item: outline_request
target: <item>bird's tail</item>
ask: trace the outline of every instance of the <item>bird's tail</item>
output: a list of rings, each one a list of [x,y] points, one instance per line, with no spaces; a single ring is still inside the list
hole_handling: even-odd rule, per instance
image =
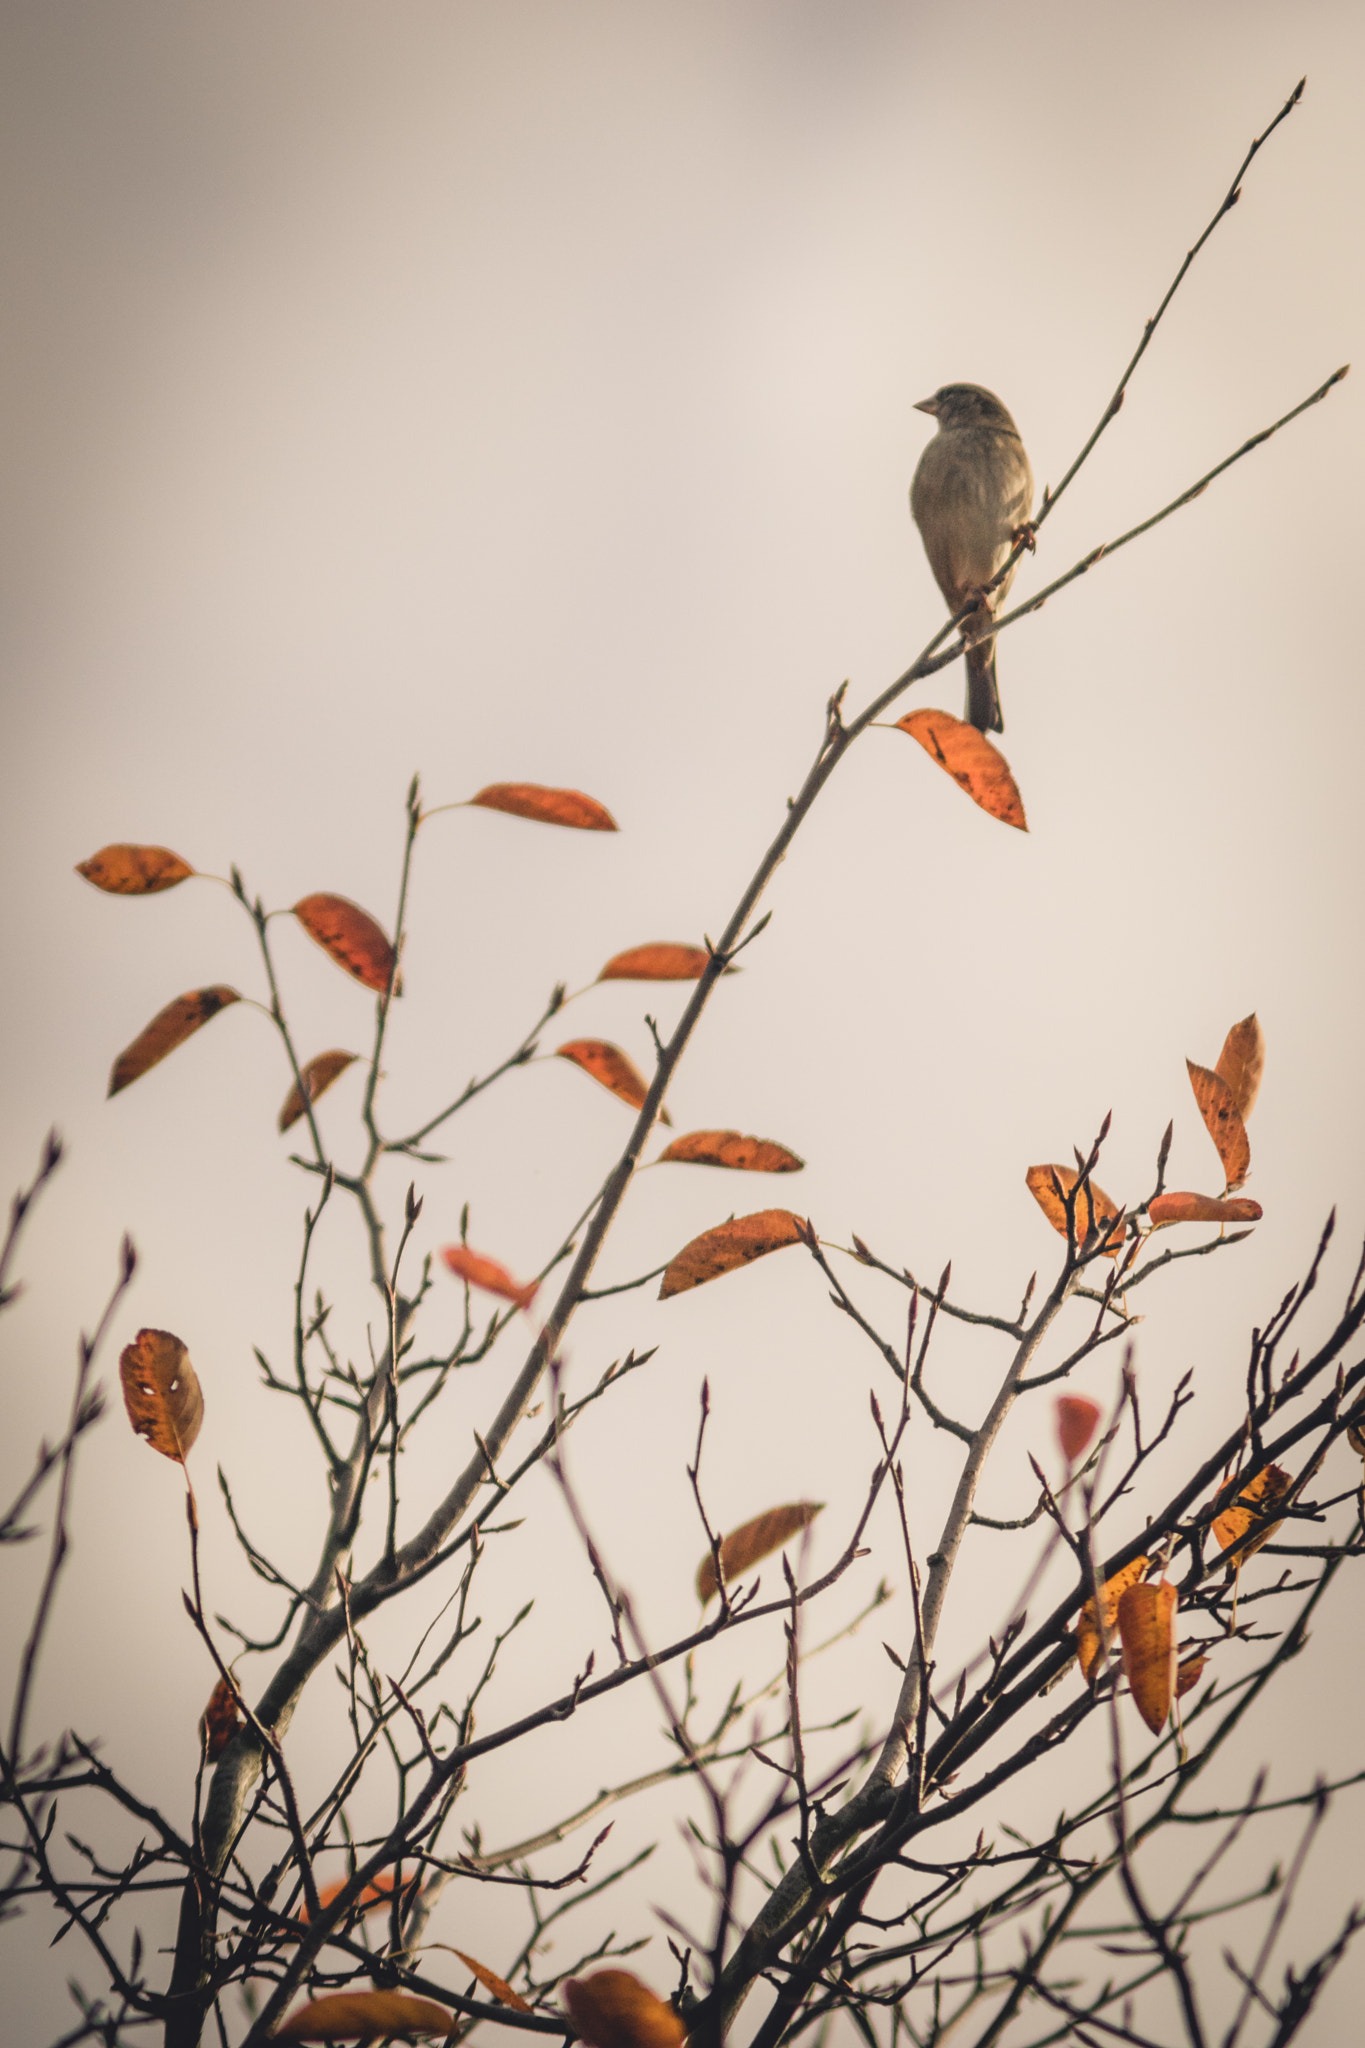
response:
[[[1003,732],[1004,728],[996,680],[995,643],[993,638],[980,646],[968,646],[966,653],[967,688],[966,693],[966,717],[968,722],[981,732]]]

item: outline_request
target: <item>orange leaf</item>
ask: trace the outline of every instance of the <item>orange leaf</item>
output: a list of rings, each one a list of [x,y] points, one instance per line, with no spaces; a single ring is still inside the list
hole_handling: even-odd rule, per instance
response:
[[[1059,1442],[1068,1464],[1074,1464],[1082,1455],[1091,1441],[1101,1416],[1101,1411],[1097,1403],[1087,1397],[1062,1395],[1056,1399],[1056,1419]]]
[[[453,2018],[451,2011],[430,2000],[405,1992],[372,1990],[364,1993],[334,1993],[295,2009],[276,2029],[273,2037],[312,2042],[330,2042],[346,2040],[370,2041],[395,2036],[446,2034]]]
[[[368,988],[382,995],[388,988],[394,965],[394,950],[382,929],[368,913],[344,897],[318,892],[303,898],[293,906],[293,912],[307,932],[341,967]],[[402,992],[396,983],[393,994]]]
[[[1248,1137],[1231,1088],[1220,1075],[1187,1059],[1187,1069],[1196,1101],[1224,1168],[1228,1191],[1234,1191],[1243,1184],[1249,1173],[1250,1153]]]
[[[806,1227],[802,1220],[784,1209],[770,1209],[730,1220],[695,1237],[670,1261],[662,1277],[659,1299],[666,1299],[743,1266],[779,1248],[800,1242]]]
[[[202,1393],[184,1343],[170,1332],[142,1328],[135,1341],[123,1350],[120,1360],[120,1376],[126,1407],[133,1430],[162,1455],[182,1463],[200,1431],[204,1409]]]
[[[129,1085],[174,1050],[224,1008],[242,999],[236,990],[223,984],[185,993],[163,1008],[134,1040],[119,1055],[112,1068],[107,1092],[110,1098]]]
[[[1122,1595],[1117,1609],[1124,1670],[1138,1711],[1153,1734],[1159,1734],[1167,1721],[1175,1693],[1177,1652],[1174,1622],[1178,1601],[1177,1587],[1167,1582],[1133,1584]]]
[[[1245,1122],[1255,1104],[1264,1068],[1265,1041],[1255,1012],[1231,1027],[1214,1070],[1228,1086],[1239,1114]]]
[[[659,1999],[631,1972],[618,1969],[603,1969],[586,1978],[567,1979],[563,1986],[564,2004],[586,2048],[680,2048],[687,2030],[672,2005]]]
[[[609,1042],[592,1039],[578,1039],[560,1046],[554,1055],[571,1061],[615,1095],[637,1110],[644,1104],[648,1090],[645,1081],[624,1052]],[[672,1123],[668,1113],[661,1110],[659,1120],[666,1125]]]
[[[1211,1530],[1223,1551],[1237,1547],[1238,1562],[1245,1561],[1273,1536],[1281,1525],[1278,1519],[1272,1521],[1268,1518],[1293,1485],[1292,1476],[1276,1464],[1263,1469],[1242,1488],[1234,1502],[1213,1520]],[[1255,1533],[1248,1541],[1242,1542],[1254,1528]]]
[[[1065,1198],[1076,1184],[1079,1175],[1072,1169],[1061,1165],[1044,1164],[1031,1167],[1026,1172],[1026,1184],[1054,1228],[1065,1237],[1067,1229]],[[1116,1256],[1122,1247],[1121,1213],[1117,1206],[1092,1179],[1077,1198],[1074,1207],[1074,1225],[1078,1248],[1084,1247],[1091,1224],[1091,1204],[1093,1200],[1098,1226],[1118,1221],[1121,1226],[1111,1231],[1102,1249],[1109,1256]],[[1053,1176],[1063,1192],[1059,1198]]]
[[[577,829],[614,832],[619,829],[613,817],[599,801],[576,790],[551,788],[529,783],[503,783],[488,786],[469,801],[471,805],[492,809],[533,820]]]
[[[779,1173],[801,1171],[806,1162],[780,1144],[727,1130],[710,1130],[690,1133],[673,1140],[660,1156],[659,1162],[700,1163],[734,1170]]]
[[[507,1269],[499,1263],[475,1252],[463,1245],[453,1245],[442,1248],[440,1256],[451,1272],[468,1283],[482,1288],[513,1302],[522,1309],[529,1309],[538,1291],[538,1282],[522,1283],[516,1281]]]
[[[684,981],[699,979],[707,967],[710,956],[704,949],[675,943],[656,942],[629,949],[610,959],[597,976],[599,982],[617,979]]]
[[[292,1085],[279,1113],[278,1128],[283,1133],[304,1115],[306,1104],[317,1100],[358,1056],[345,1051],[333,1050],[314,1056],[300,1071],[303,1089],[296,1083]]]
[[[200,1728],[206,1760],[211,1763],[216,1761],[232,1739],[241,1723],[233,1690],[226,1680],[220,1679],[214,1688],[200,1721]]]
[[[382,1873],[363,1887],[351,1910],[362,1914],[391,1903],[394,1890],[394,1875]],[[332,1883],[319,1892],[319,1907],[324,1910],[335,1901],[351,1880],[345,1877]],[[415,1872],[405,1880],[402,1889],[405,1894],[415,1891],[420,1883],[420,1877]],[[296,1910],[296,1917],[307,1923],[309,1916],[305,1907],[301,1903]]]
[[[521,2012],[530,2012],[534,2008],[503,1979],[472,1956],[456,1949],[451,1951],[469,1968],[477,1980],[498,2000]]]
[[[995,818],[1022,831],[1028,831],[1021,796],[1004,757],[984,734],[945,711],[925,707],[897,720],[897,728],[912,736],[982,809]]]
[[[1184,1222],[1209,1222],[1213,1223],[1254,1222],[1261,1219],[1263,1212],[1258,1202],[1245,1198],[1219,1198],[1188,1192],[1171,1192],[1156,1197],[1149,1206],[1148,1214],[1153,1226]]]
[[[1199,1683],[1207,1663],[1207,1654],[1199,1651],[1178,1664],[1174,1696],[1178,1699],[1182,1698]]]
[[[117,842],[105,847],[76,866],[76,871],[102,891],[124,895],[143,895],[162,892],[193,876],[196,871],[178,855],[167,848]]]
[[[1145,1555],[1135,1559],[1115,1573],[1101,1588],[1100,1609],[1102,1628],[1097,1622],[1093,1597],[1084,1604],[1076,1629],[1077,1655],[1083,1675],[1089,1681],[1099,1657],[1104,1633],[1112,1632],[1117,1620],[1119,1600],[1125,1591],[1140,1580],[1150,1561]]]
[[[772,1509],[740,1526],[723,1539],[720,1548],[721,1573],[725,1583],[729,1583],[808,1526],[825,1503],[799,1502]],[[697,1569],[696,1586],[699,1599],[705,1603],[718,1592],[714,1554],[708,1552]]]

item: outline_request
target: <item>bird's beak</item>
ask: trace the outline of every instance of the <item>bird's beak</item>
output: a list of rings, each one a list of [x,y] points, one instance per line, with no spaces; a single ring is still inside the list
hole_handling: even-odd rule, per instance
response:
[[[939,409],[936,396],[922,401],[915,402],[914,408],[935,417]]]

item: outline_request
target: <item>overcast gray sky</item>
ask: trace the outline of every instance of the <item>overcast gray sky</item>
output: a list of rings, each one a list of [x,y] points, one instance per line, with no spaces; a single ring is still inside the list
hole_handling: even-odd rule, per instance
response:
[[[997,389],[1019,421],[1039,484],[1059,480],[1247,144],[1306,71],[1309,88],[1182,292],[1108,437],[1018,578],[1020,596],[1147,513],[1360,352],[1365,15],[1344,3],[1078,4],[428,4],[342,0],[9,0],[0,16],[4,301],[4,1173],[17,1185],[54,1120],[71,1151],[21,1261],[29,1292],[8,1319],[6,1478],[61,1424],[77,1325],[98,1313],[126,1227],[143,1262],[114,1350],[145,1322],[183,1335],[206,1388],[198,1471],[215,1607],[274,1618],[223,1539],[212,1475],[221,1460],[261,1539],[303,1571],[322,1499],[300,1433],[256,1388],[251,1346],[283,1350],[305,1184],[273,1129],[288,1075],[263,1019],[240,1005],[112,1104],[103,1098],[111,1058],[170,996],[210,981],[261,993],[249,930],[225,893],[201,882],[138,904],[100,897],[70,871],[106,840],[157,841],[281,904],[332,889],[392,921],[407,778],[442,803],[506,778],[582,787],[613,809],[621,836],[571,835],[464,811],[433,821],[419,844],[405,994],[388,1061],[394,1120],[423,1111],[510,1050],[557,978],[579,989],[623,946],[718,931],[811,757],[828,693],[846,677],[856,707],[904,667],[942,617],[905,497],[929,424],[912,404],[950,378]],[[1103,1185],[1136,1198],[1173,1114],[1177,1186],[1217,1182],[1183,1071],[1254,1007],[1270,1046],[1249,1187],[1267,1211],[1252,1244],[1179,1273],[1141,1330],[1137,1364],[1151,1404],[1193,1366],[1207,1438],[1235,1398],[1248,1336],[1300,1272],[1333,1201],[1347,1247],[1362,1234],[1358,541],[1361,399],[1355,378],[1184,512],[1000,640],[1004,744],[1029,810],[1027,838],[987,821],[901,735],[872,732],[843,767],[770,893],[774,923],[718,997],[670,1097],[679,1128],[727,1124],[784,1140],[811,1163],[778,1194],[667,1167],[633,1193],[599,1278],[629,1279],[732,1210],[779,1198],[932,1278],[950,1256],[964,1298],[1000,1310],[1056,1252],[1022,1177],[1116,1116]],[[724,1526],[781,1498],[827,1499],[831,1559],[873,1458],[865,1398],[876,1371],[794,1252],[695,1298],[626,1295],[575,1328],[569,1368],[585,1377],[632,1343],[660,1354],[572,1447],[603,1538],[657,1640],[687,1624],[697,1539],[683,1471],[703,1371],[716,1401],[709,1484]],[[115,1413],[89,1443],[41,1719],[106,1732],[119,1767],[182,1810],[211,1669],[181,1616],[178,1490]],[[422,1248],[449,1240],[469,1199],[472,1239],[525,1272],[544,1259],[626,1135],[626,1112],[560,1061],[514,1076],[452,1134],[453,1165],[423,1174]],[[1275,1782],[1358,1765],[1359,1636],[1348,1592],[1254,1730],[1240,1768],[1291,1747]],[[470,1809],[493,1841],[546,1818],[545,1771],[572,1797],[658,1742],[645,1701],[490,1771]],[[539,1563],[529,1533],[505,1581],[543,1587],[540,1647],[506,1663],[499,1717],[539,1701],[598,1625],[575,1554]],[[364,1044],[369,1002],[293,929],[279,931],[288,1002],[304,1049]],[[666,1841],[612,1926],[656,1934],[639,1967],[662,1987],[672,1970],[648,1907],[687,1899],[688,1863],[661,1802],[619,1823],[617,1842]],[[32,1948],[38,1923],[3,1936],[29,2040],[59,2031],[74,1953]],[[560,1035],[603,1034],[647,1060],[646,1008],[671,1021],[682,997],[617,984],[583,996]],[[436,1490],[514,1369],[493,1363],[410,1462],[414,1499]],[[1046,1416],[1020,1416],[987,1487],[994,1512],[1025,1507]],[[819,1684],[884,1716],[893,1678],[873,1630]],[[339,1226],[324,1255],[354,1357],[370,1315],[355,1239]],[[1358,1807],[1331,1822],[1310,1910],[1358,1886]],[[1002,1568],[980,1549],[944,1654],[976,1641]],[[989,1347],[949,1338],[943,1363],[968,1409],[1000,1368]],[[948,1481],[924,1438],[910,1460],[918,1533],[929,1544]],[[461,1940],[497,1967],[510,1942],[504,1897],[477,1899]],[[1343,2040],[1361,1970],[1337,1983],[1308,2039]],[[323,1111],[347,1158],[359,1083],[348,1075]],[[1323,1318],[1345,1287],[1346,1250],[1323,1283]],[[961,709],[956,671],[918,698]]]

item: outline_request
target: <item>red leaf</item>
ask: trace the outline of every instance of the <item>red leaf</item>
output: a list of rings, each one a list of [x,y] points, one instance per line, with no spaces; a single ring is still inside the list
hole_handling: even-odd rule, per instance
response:
[[[626,1054],[612,1043],[594,1039],[581,1039],[568,1042],[556,1049],[556,1055],[577,1065],[601,1085],[636,1110],[642,1107],[648,1092],[646,1083]],[[660,1110],[659,1121],[665,1125],[672,1123],[668,1113]]]
[[[220,1679],[211,1694],[200,1723],[206,1761],[210,1763],[216,1762],[232,1739],[241,1723],[233,1690],[226,1680]]]
[[[317,1100],[358,1056],[345,1051],[333,1050],[316,1055],[306,1063],[300,1071],[303,1089],[296,1083],[292,1085],[279,1113],[278,1126],[281,1133],[287,1130],[304,1115],[306,1104]]]
[[[367,912],[343,897],[320,892],[301,899],[292,910],[310,936],[346,971],[371,990],[382,994],[388,989],[394,966],[394,950],[383,930]]]
[[[1171,1192],[1155,1197],[1149,1206],[1148,1215],[1154,1227],[1182,1222],[1208,1222],[1213,1223],[1254,1222],[1261,1219],[1263,1212],[1258,1202],[1245,1198],[1218,1198],[1190,1192]]]
[[[742,1171],[782,1173],[802,1170],[805,1162],[781,1144],[728,1130],[690,1132],[673,1140],[660,1156],[659,1162],[695,1163]]]
[[[599,982],[618,979],[633,979],[667,981],[687,981],[699,979],[707,967],[710,957],[704,949],[676,943],[658,942],[643,945],[624,951],[607,962],[597,977]]]
[[[662,1277],[659,1298],[664,1300],[750,1263],[774,1251],[802,1241],[807,1227],[802,1219],[783,1209],[771,1209],[732,1219],[694,1238],[670,1261]]]
[[[131,1427],[161,1454],[181,1464],[197,1437],[204,1413],[202,1392],[184,1343],[170,1332],[143,1328],[133,1343],[124,1348],[120,1360],[120,1379]]]
[[[1087,1397],[1062,1395],[1056,1399],[1056,1417],[1058,1438],[1068,1464],[1074,1464],[1086,1450],[1100,1421],[1101,1411],[1097,1403]]]

